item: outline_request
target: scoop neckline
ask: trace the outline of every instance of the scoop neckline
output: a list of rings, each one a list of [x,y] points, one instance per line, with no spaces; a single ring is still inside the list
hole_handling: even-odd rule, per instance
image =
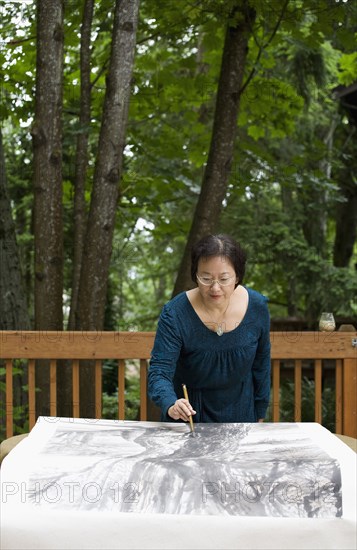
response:
[[[223,336],[231,334],[238,330],[242,325],[244,323],[247,316],[250,305],[250,293],[248,288],[243,285],[242,285],[245,290],[247,291],[248,297],[248,303],[246,311],[243,317],[241,322],[233,329],[229,331],[225,331],[221,336],[218,337],[222,338]],[[216,331],[209,329],[206,325],[201,319],[195,310],[192,304],[187,295],[187,291],[184,292],[187,301],[193,313],[198,320],[209,333],[215,334],[218,336],[216,332]]]

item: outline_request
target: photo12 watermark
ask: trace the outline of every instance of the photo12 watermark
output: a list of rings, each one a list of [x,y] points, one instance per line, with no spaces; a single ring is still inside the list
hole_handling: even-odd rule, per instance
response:
[[[108,504],[133,504],[138,503],[142,490],[139,482],[128,482],[122,483],[115,481],[107,486],[103,487],[96,481],[88,481],[83,484],[77,481],[64,481],[60,483],[56,481],[43,483],[37,481],[32,483],[20,482],[21,483],[7,481],[2,484],[1,502],[5,504],[14,501],[24,504],[30,504],[39,505],[43,504],[56,505],[65,507],[69,505],[89,505],[94,504],[99,506],[102,502],[107,508]]]

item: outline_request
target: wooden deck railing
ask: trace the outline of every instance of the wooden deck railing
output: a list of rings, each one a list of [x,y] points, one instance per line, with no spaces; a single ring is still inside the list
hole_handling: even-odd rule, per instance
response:
[[[72,361],[72,390],[73,416],[79,416],[79,378],[80,360],[84,359],[94,361],[95,369],[95,391],[96,411],[102,411],[102,360],[117,359],[118,377],[118,419],[124,419],[125,411],[125,378],[126,360],[140,360],[140,420],[147,420],[147,367],[155,333],[151,332],[70,332],[0,331],[0,357],[6,365],[6,405],[5,409],[7,438],[13,434],[13,363],[15,359],[28,360],[28,396],[29,424],[30,430],[36,422],[35,403],[36,398],[35,379],[36,360],[45,359],[50,360],[50,379],[49,388],[50,416],[57,416],[57,361],[66,359]],[[315,421],[321,423],[322,399],[322,387],[324,364],[326,360],[333,361],[335,382],[335,432],[357,438],[357,348],[355,344],[357,333],[349,332],[271,332],[272,382],[272,421],[280,421],[280,389],[281,371],[292,365],[294,374],[294,421],[301,422],[302,380],[302,370],[307,359],[314,372],[315,390],[314,406],[315,412]]]

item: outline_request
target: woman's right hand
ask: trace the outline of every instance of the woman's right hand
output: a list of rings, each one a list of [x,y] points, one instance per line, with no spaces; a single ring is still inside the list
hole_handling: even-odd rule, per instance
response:
[[[197,413],[192,407],[188,400],[181,398],[176,401],[174,405],[169,408],[167,414],[176,421],[180,419],[188,423],[190,415],[191,416]]]

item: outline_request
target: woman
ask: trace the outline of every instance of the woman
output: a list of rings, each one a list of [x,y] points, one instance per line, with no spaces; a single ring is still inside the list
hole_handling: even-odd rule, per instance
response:
[[[161,408],[163,421],[179,420],[188,421],[191,415],[195,422],[250,422],[263,421],[269,403],[270,391],[270,319],[265,297],[242,285],[245,269],[246,256],[239,244],[228,235],[208,235],[200,240],[192,249],[191,277],[198,287],[179,294],[164,306],[160,316],[149,368],[148,379],[149,397]],[[182,384],[186,384],[190,401],[183,398]]]

